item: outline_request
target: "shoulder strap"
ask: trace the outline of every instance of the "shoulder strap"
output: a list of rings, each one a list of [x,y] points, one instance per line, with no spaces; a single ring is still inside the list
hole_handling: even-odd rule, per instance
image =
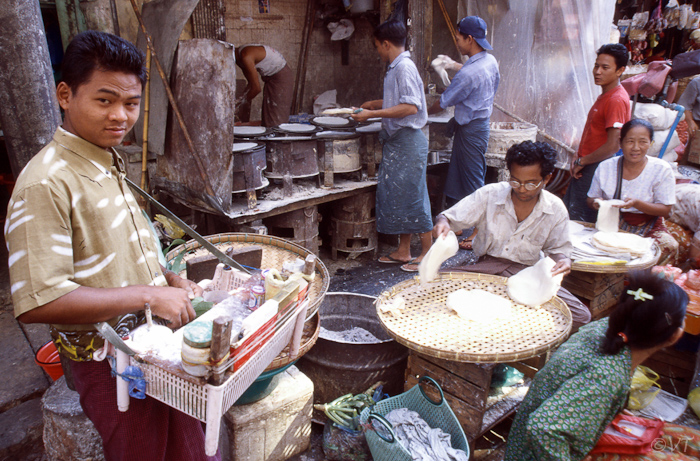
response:
[[[613,199],[620,199],[621,190],[623,173],[623,163],[624,157],[622,156],[621,155],[617,166],[617,181],[616,188],[615,192],[613,196]]]

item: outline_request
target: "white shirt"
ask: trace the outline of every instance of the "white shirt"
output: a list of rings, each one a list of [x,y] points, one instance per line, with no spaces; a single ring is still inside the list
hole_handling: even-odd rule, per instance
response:
[[[511,196],[512,189],[507,182],[485,185],[463,199],[451,208],[442,213],[449,221],[451,227],[454,231],[475,226],[478,232],[473,242],[473,251],[479,257],[487,254],[494,257],[503,258],[526,265],[534,265],[540,258],[540,251],[546,256],[560,254],[570,257],[573,248],[569,235],[569,217],[565,206],[559,198],[543,189],[531,214],[526,219],[519,223],[516,216]]]
[[[643,170],[637,178],[630,180],[622,179],[622,184],[620,198],[624,200],[629,197],[651,203],[670,205],[675,204],[675,181],[672,169],[666,161],[653,157],[647,157],[648,161]],[[587,197],[600,198],[607,200],[612,199],[616,191],[618,172],[617,174],[618,163],[623,156],[608,159],[600,163],[596,170]],[[630,208],[622,211],[636,213],[643,213],[635,208]]]
[[[686,226],[695,233],[694,237],[700,241],[700,185],[696,184],[678,184],[676,187],[676,202],[673,206],[669,220],[678,224]]]

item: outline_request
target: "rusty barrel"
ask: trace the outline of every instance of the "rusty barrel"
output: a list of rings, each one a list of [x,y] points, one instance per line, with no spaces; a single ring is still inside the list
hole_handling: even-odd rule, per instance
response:
[[[349,293],[327,293],[319,309],[321,326],[327,330],[336,331],[348,330],[357,327],[364,328],[380,341],[369,343],[355,343],[326,339],[320,334],[316,344],[295,365],[314,382],[314,403],[323,404],[349,393],[357,394],[362,392],[378,381],[385,381],[384,391],[390,395],[396,395],[403,392],[405,370],[407,362],[408,350],[390,338],[381,325],[376,313],[374,302],[376,298],[368,295]],[[314,421],[325,422],[325,416],[320,412],[314,411]]]

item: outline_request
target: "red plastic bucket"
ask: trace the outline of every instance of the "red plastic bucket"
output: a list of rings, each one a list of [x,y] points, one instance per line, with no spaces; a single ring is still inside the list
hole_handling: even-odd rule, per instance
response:
[[[35,355],[35,361],[54,381],[60,378],[64,373],[61,364],[59,354],[53,341],[49,341],[39,349]]]

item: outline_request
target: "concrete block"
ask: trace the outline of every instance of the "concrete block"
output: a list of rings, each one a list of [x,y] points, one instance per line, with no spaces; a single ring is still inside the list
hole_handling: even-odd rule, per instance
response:
[[[65,378],[61,377],[47,390],[42,399],[42,404],[44,424],[43,434],[44,446],[49,460],[74,461],[95,461],[104,460],[101,438],[92,423],[83,412],[79,402],[79,394],[67,388]]]
[[[43,452],[42,440],[42,419],[40,399],[36,398],[18,405],[0,415],[0,460],[17,460],[38,459]]]
[[[10,312],[2,311],[0,315],[0,330],[2,334],[0,338],[0,370],[11,371],[11,377],[0,381],[0,412],[5,411],[25,401],[41,396],[51,383],[40,367],[34,363],[34,353],[21,328]]]
[[[279,383],[270,395],[259,401],[251,404],[233,407],[226,413],[224,418],[228,433],[230,458],[239,461],[283,461],[308,449],[310,441],[313,398],[313,382],[295,367],[291,367],[280,375]]]

